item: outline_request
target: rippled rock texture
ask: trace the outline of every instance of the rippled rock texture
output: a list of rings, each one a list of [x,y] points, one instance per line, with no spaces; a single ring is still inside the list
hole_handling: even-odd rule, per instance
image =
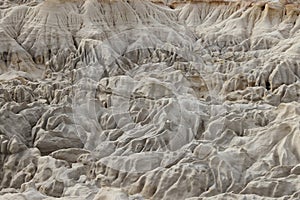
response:
[[[151,199],[155,200],[242,199],[300,199],[300,189],[300,10],[297,2],[239,1],[146,1],[139,0],[119,1],[99,0],[2,0],[0,7],[0,108],[0,199],[44,200],[63,199],[80,200]]]

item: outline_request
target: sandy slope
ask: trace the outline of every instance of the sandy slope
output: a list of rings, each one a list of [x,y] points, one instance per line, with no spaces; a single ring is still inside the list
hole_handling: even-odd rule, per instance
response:
[[[163,1],[121,0],[47,0],[43,1],[19,0],[5,1],[0,4],[0,165],[0,199],[26,199],[30,200],[71,199],[109,200],[120,199],[191,199],[300,199],[300,193],[300,49],[300,8],[297,3],[258,1],[185,1],[167,0]]]

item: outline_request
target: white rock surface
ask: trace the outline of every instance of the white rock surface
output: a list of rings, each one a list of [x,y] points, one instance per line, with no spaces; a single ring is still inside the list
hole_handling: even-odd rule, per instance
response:
[[[0,5],[0,199],[45,200],[75,200],[79,199],[98,200],[187,199],[191,200],[206,199],[300,199],[300,22],[298,1],[190,1],[168,0],[161,1],[125,0],[104,1],[96,0],[3,0]]]

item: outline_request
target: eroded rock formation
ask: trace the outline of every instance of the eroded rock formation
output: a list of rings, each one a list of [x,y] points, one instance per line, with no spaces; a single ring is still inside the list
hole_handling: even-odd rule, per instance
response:
[[[16,0],[12,1],[4,0],[0,7],[0,199],[22,199],[31,200],[70,199],[74,200],[149,199],[157,200],[164,199],[300,199],[300,57],[300,9],[297,2],[283,1],[204,1],[80,0]]]

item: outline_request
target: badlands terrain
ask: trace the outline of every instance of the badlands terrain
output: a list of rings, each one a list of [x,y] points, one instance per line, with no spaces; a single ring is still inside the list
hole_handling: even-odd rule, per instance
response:
[[[295,1],[245,1],[205,0],[198,1],[160,0],[0,0],[0,200],[153,200],[252,199],[263,200],[280,199],[285,200],[300,199],[300,5]]]

